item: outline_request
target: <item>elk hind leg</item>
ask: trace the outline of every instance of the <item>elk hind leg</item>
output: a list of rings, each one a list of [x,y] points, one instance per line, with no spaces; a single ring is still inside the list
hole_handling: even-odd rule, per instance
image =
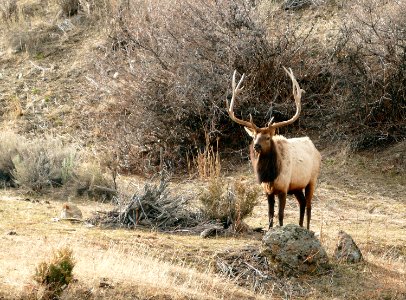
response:
[[[271,194],[267,194],[268,206],[268,212],[269,228],[273,227],[274,210],[275,200],[275,196],[272,192]]]
[[[306,186],[305,190],[306,208],[307,223],[307,227],[308,231],[310,227],[311,213],[311,204],[313,196],[315,189],[315,185],[314,183],[310,183]]]
[[[299,225],[302,227],[303,227],[304,216],[306,205],[306,199],[304,195],[302,190],[298,190],[300,191],[295,191],[294,194],[299,203],[300,211]]]
[[[287,194],[285,193],[280,193],[279,195],[278,193],[279,204],[279,208],[278,206],[279,212],[278,211],[279,224],[281,226],[283,226],[284,212],[286,202],[286,198]]]

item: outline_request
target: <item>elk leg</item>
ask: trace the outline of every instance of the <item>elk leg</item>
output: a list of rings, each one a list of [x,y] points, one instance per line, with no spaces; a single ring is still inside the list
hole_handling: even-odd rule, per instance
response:
[[[275,202],[275,197],[273,193],[269,194],[267,194],[268,204],[268,214],[269,224],[269,228],[273,227],[274,208]]]
[[[307,222],[307,227],[308,231],[310,227],[311,213],[311,203],[313,195],[315,188],[315,184],[311,183],[310,183],[306,186],[305,191],[306,206]]]
[[[286,198],[287,194],[285,193],[281,193],[278,195],[279,203],[279,214],[278,212],[279,224],[281,226],[283,226],[284,211],[286,202]]]
[[[302,228],[303,226],[304,216],[306,205],[306,199],[304,195],[302,190],[298,191],[297,190],[294,194],[297,199],[299,203],[300,211],[300,215],[299,224]]]

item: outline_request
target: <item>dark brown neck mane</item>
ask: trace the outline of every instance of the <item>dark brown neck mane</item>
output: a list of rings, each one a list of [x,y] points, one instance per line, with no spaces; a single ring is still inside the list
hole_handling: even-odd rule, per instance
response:
[[[276,148],[273,140],[271,140],[271,150],[267,153],[263,153],[259,154],[255,152],[253,146],[253,142],[250,146],[250,156],[254,171],[256,174],[259,183],[273,183],[276,178],[278,177],[280,169],[279,167]]]

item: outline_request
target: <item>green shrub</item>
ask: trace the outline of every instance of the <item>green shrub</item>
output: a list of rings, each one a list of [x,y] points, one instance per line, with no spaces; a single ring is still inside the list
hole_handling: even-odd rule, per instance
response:
[[[41,298],[50,299],[57,299],[63,290],[65,288],[70,284],[73,278],[72,272],[75,265],[75,261],[73,255],[73,251],[67,247],[56,250],[53,254],[53,258],[48,262],[42,262],[37,266],[35,271],[34,280],[41,286],[46,287],[46,294]]]
[[[211,178],[206,190],[201,193],[199,199],[203,206],[203,213],[207,219],[211,219],[220,220],[227,228],[230,224],[235,229],[239,228],[243,219],[251,215],[254,208],[258,203],[258,198],[260,191],[257,187],[248,185],[242,181],[237,179],[229,185],[223,178]]]

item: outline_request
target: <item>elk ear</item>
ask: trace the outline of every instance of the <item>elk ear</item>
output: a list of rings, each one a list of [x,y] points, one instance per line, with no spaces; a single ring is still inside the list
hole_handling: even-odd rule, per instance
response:
[[[245,131],[247,132],[250,137],[254,138],[256,134],[255,130],[247,127],[244,127]]]

